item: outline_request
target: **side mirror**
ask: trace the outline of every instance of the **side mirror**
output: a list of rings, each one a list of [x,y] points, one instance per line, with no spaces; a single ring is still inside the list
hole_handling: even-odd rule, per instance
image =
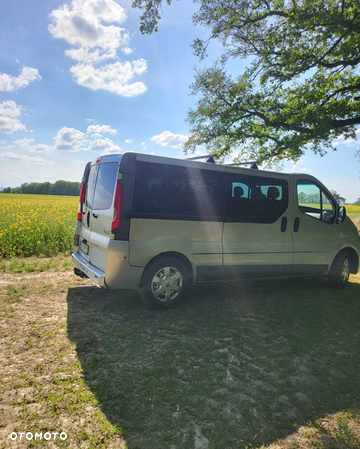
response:
[[[344,206],[340,206],[338,210],[337,216],[336,218],[336,222],[337,224],[341,224],[345,219],[346,215],[346,210]]]

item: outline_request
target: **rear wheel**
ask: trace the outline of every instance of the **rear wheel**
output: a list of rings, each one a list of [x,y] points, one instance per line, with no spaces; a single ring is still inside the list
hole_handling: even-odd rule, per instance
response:
[[[143,301],[149,306],[153,308],[164,308],[172,306],[182,298],[189,286],[189,275],[186,268],[182,262],[174,258],[163,258],[151,263],[145,270],[142,281],[142,286],[139,293]]]
[[[339,255],[335,260],[331,269],[329,276],[329,282],[332,287],[339,288],[344,288],[348,282],[350,274],[350,258],[349,254],[345,252]]]

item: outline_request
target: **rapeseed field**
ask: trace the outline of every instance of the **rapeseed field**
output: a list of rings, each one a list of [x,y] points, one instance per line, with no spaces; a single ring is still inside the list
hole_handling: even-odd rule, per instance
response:
[[[77,217],[78,201],[77,197],[62,196],[14,194],[0,194],[0,258],[19,256],[49,256],[72,250],[73,233]]]

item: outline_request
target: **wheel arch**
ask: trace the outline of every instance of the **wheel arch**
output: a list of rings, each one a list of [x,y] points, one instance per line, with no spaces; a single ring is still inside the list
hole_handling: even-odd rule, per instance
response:
[[[347,248],[344,248],[338,253],[334,259],[330,269],[329,273],[331,273],[336,262],[344,253],[348,253],[349,255],[350,261],[350,273],[355,274],[358,272],[359,266],[359,258],[357,253],[354,249],[350,247],[345,247]]]
[[[140,286],[141,287],[142,285],[144,274],[149,265],[163,258],[169,258],[167,257],[175,258],[182,262],[186,269],[189,275],[190,280],[190,284],[192,284],[194,279],[194,272],[193,267],[189,259],[184,254],[174,251],[168,251],[159,254],[152,258],[145,266],[141,277]]]

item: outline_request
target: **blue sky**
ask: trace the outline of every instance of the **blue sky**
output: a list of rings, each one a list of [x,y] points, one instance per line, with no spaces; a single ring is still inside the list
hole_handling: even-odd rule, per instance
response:
[[[158,33],[148,36],[141,35],[139,28],[139,11],[131,8],[131,0],[36,0],[3,0],[0,21],[0,177],[0,186],[18,186],[25,182],[53,182],[59,179],[79,182],[86,162],[94,159],[100,154],[115,152],[136,151],[176,157],[184,157],[181,147],[189,131],[185,118],[189,108],[195,105],[196,97],[190,95],[189,86],[193,80],[194,66],[200,64],[189,46],[195,37],[206,37],[206,30],[192,26],[191,17],[197,6],[188,0],[174,1],[172,7],[164,6]],[[284,163],[284,171],[309,173],[317,177],[330,189],[335,190],[352,203],[360,196],[360,160],[353,157],[359,142],[340,139],[335,144],[337,150],[323,157],[307,152],[298,164]],[[228,65],[234,74],[241,72],[247,61],[237,60]],[[213,43],[206,65],[210,65],[221,49],[219,43]]]

